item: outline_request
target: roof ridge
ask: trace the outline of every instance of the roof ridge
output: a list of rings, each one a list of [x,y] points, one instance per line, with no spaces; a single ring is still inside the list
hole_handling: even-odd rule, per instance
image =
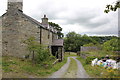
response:
[[[40,22],[29,16],[20,11],[17,12],[19,13],[25,17],[29,19],[27,20],[31,20],[30,21],[35,23],[36,24],[45,29],[41,24]]]

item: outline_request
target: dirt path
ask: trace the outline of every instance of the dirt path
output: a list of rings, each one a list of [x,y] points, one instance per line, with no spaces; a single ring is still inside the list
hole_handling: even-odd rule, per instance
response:
[[[82,65],[81,62],[76,59],[76,57],[68,57],[67,63],[60,69],[58,71],[52,74],[52,76],[49,77],[49,78],[89,78],[88,74],[86,72],[83,67]],[[72,58],[74,61],[72,61],[72,62],[74,62],[74,64],[71,64],[71,59],[70,58]],[[75,62],[74,61],[75,61]],[[76,66],[77,65],[77,66]],[[72,67],[72,68],[71,68]]]
[[[77,76],[78,67],[77,66],[77,62],[72,58],[69,59],[71,60],[68,68],[66,73],[61,77],[63,78],[76,78]]]
[[[72,57],[76,60],[78,67],[77,78],[89,78],[89,75],[87,74],[80,61],[77,60],[76,57]]]
[[[60,69],[56,72],[52,74],[53,75],[48,78],[61,78],[65,73],[65,71],[66,73],[70,63],[70,57],[68,57],[67,62],[64,66],[60,67],[62,68]]]

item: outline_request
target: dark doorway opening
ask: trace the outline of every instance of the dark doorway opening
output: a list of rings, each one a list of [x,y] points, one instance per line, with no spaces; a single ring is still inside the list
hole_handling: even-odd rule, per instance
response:
[[[58,47],[56,46],[52,46],[52,54],[54,57],[55,55],[58,60]]]

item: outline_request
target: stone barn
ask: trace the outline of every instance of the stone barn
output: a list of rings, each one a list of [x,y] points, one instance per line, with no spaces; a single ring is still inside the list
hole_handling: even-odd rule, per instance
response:
[[[9,56],[22,57],[28,54],[29,53],[26,49],[27,45],[22,42],[25,40],[31,37],[31,36],[35,37],[36,41],[38,41],[40,44],[45,45],[48,47],[52,55],[53,54],[57,58],[61,60],[63,59],[64,50],[63,47],[63,39],[58,39],[57,30],[51,26],[49,24],[48,19],[45,14],[44,16],[41,23],[38,21],[23,13],[23,0],[8,0],[7,12],[0,17],[2,20],[2,55],[5,56]]]

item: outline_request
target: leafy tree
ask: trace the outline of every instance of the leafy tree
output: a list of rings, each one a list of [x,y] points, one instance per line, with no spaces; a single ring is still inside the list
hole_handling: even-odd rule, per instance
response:
[[[29,53],[33,53],[33,57],[31,58],[34,58],[34,53],[36,50],[36,48],[40,45],[35,41],[35,37],[31,37],[24,41],[25,44],[27,44],[27,49],[31,52]]]
[[[37,49],[36,52],[36,56],[35,61],[38,63],[49,60],[50,56],[51,56],[49,50],[50,49],[48,49],[44,46],[40,45],[35,49]]]
[[[66,34],[66,37],[64,39],[64,45],[65,51],[71,51],[75,52],[80,51],[80,46],[93,46],[93,45],[98,47],[101,48],[101,45],[106,42],[112,39],[117,39],[117,37],[115,36],[101,36],[103,37],[95,36],[87,36],[86,34],[82,35],[78,34],[74,32],[68,32],[70,33]]]
[[[97,41],[99,44],[103,44],[105,42],[114,38],[118,39],[117,38],[116,36],[90,36],[93,40]]]
[[[64,46],[66,51],[71,51],[75,52],[80,51],[80,46],[84,46],[82,45],[92,43],[94,44],[97,44],[97,41],[94,40],[90,37],[86,35],[83,35],[83,36],[79,34],[77,34],[74,32],[69,32],[64,39]]]
[[[77,34],[74,32],[69,32],[66,36],[65,40],[64,38],[64,42],[65,50],[68,51],[73,51],[74,52],[79,51],[80,45],[82,44],[78,44],[81,42],[79,41],[81,37],[80,36],[82,35]]]
[[[57,34],[58,34],[58,38],[63,38],[64,36],[65,35],[61,32],[62,30],[62,29],[59,25],[55,23],[49,22],[50,27],[51,26],[58,31]]]
[[[103,45],[103,49],[109,51],[118,51],[118,39],[112,39],[108,41],[106,41]]]
[[[27,49],[30,51],[30,55],[32,52],[32,60],[38,63],[42,62],[40,61],[45,61],[49,59],[50,55],[50,53],[48,49],[46,48],[47,47],[40,44],[36,41],[35,42],[35,37],[31,37],[24,41],[25,44],[27,44]]]
[[[82,39],[83,45],[86,44],[88,44],[92,42],[93,44],[97,44],[98,42],[93,39],[85,34],[82,36]]]
[[[95,46],[93,43],[91,43],[83,45],[84,47]]]
[[[111,11],[116,11],[119,7],[120,9],[120,1],[119,0],[115,2],[115,5],[110,5],[112,4],[106,5],[106,10],[105,8],[104,12],[107,13]]]

